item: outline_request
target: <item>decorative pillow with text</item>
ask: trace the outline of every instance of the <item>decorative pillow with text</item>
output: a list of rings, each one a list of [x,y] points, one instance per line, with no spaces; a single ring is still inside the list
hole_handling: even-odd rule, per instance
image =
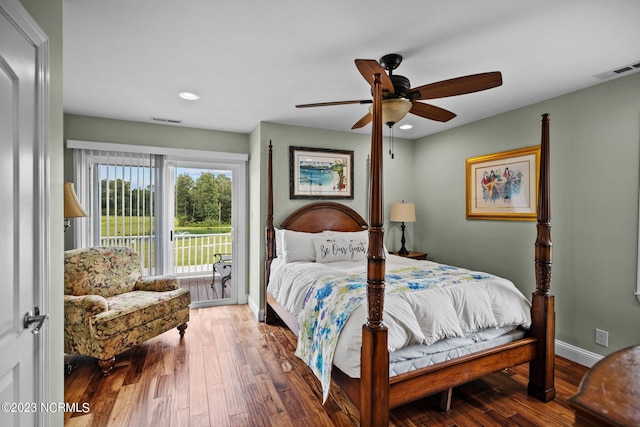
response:
[[[337,238],[318,238],[314,239],[314,245],[316,258],[316,262],[321,263],[329,263],[341,261],[365,261],[367,253],[367,245],[368,243],[366,239],[338,239]]]

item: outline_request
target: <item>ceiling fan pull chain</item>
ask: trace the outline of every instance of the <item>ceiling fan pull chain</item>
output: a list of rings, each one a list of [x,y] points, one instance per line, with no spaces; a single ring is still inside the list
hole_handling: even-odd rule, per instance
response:
[[[392,126],[390,126],[390,134],[389,153],[392,159],[394,159],[394,131]]]

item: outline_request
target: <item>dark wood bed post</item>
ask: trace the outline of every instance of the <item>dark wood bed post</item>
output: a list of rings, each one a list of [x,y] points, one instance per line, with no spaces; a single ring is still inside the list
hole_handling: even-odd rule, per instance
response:
[[[550,161],[549,114],[542,114],[542,130],[539,186],[538,190],[537,237],[535,245],[535,260],[536,290],[532,297],[532,320],[531,335],[538,340],[535,359],[530,363],[530,368],[528,390],[529,394],[544,402],[555,399],[554,372],[555,342],[555,324],[554,297],[549,293],[551,278],[552,251],[550,215]]]
[[[272,261],[276,256],[276,252],[275,248],[276,244],[275,237],[275,231],[273,221],[273,201],[272,162],[272,142],[270,139],[268,153],[267,194],[266,239],[266,250],[265,265],[264,280],[265,282],[263,287],[264,293],[264,323],[271,324],[276,321],[276,314],[267,301],[267,295],[266,291],[270,274],[270,270]]]
[[[367,323],[363,325],[361,355],[360,408],[360,426],[389,426],[389,373],[388,332],[382,321],[382,316],[384,307],[385,277],[386,262],[383,245],[384,234],[383,223],[384,208],[383,197],[382,130],[382,91],[381,74],[375,74],[373,86],[373,116],[371,149],[369,227],[369,243],[367,257],[367,290],[368,312]]]

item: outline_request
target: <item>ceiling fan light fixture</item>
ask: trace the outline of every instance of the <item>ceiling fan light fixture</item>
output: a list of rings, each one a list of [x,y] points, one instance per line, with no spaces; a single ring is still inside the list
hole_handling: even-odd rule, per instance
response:
[[[412,102],[403,98],[386,99],[382,101],[382,121],[390,127],[404,118],[413,106]],[[373,114],[373,105],[369,109],[370,114]]]

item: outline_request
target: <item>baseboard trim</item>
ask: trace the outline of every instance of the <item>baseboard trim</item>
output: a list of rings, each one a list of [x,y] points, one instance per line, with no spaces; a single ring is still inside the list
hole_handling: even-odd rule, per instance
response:
[[[258,321],[263,321],[264,317],[264,309],[257,306],[251,298],[248,298],[248,303],[249,307],[255,316]]]
[[[590,368],[596,363],[603,358],[603,356],[583,349],[559,340],[555,340],[555,350],[556,355],[563,357],[574,362]]]

